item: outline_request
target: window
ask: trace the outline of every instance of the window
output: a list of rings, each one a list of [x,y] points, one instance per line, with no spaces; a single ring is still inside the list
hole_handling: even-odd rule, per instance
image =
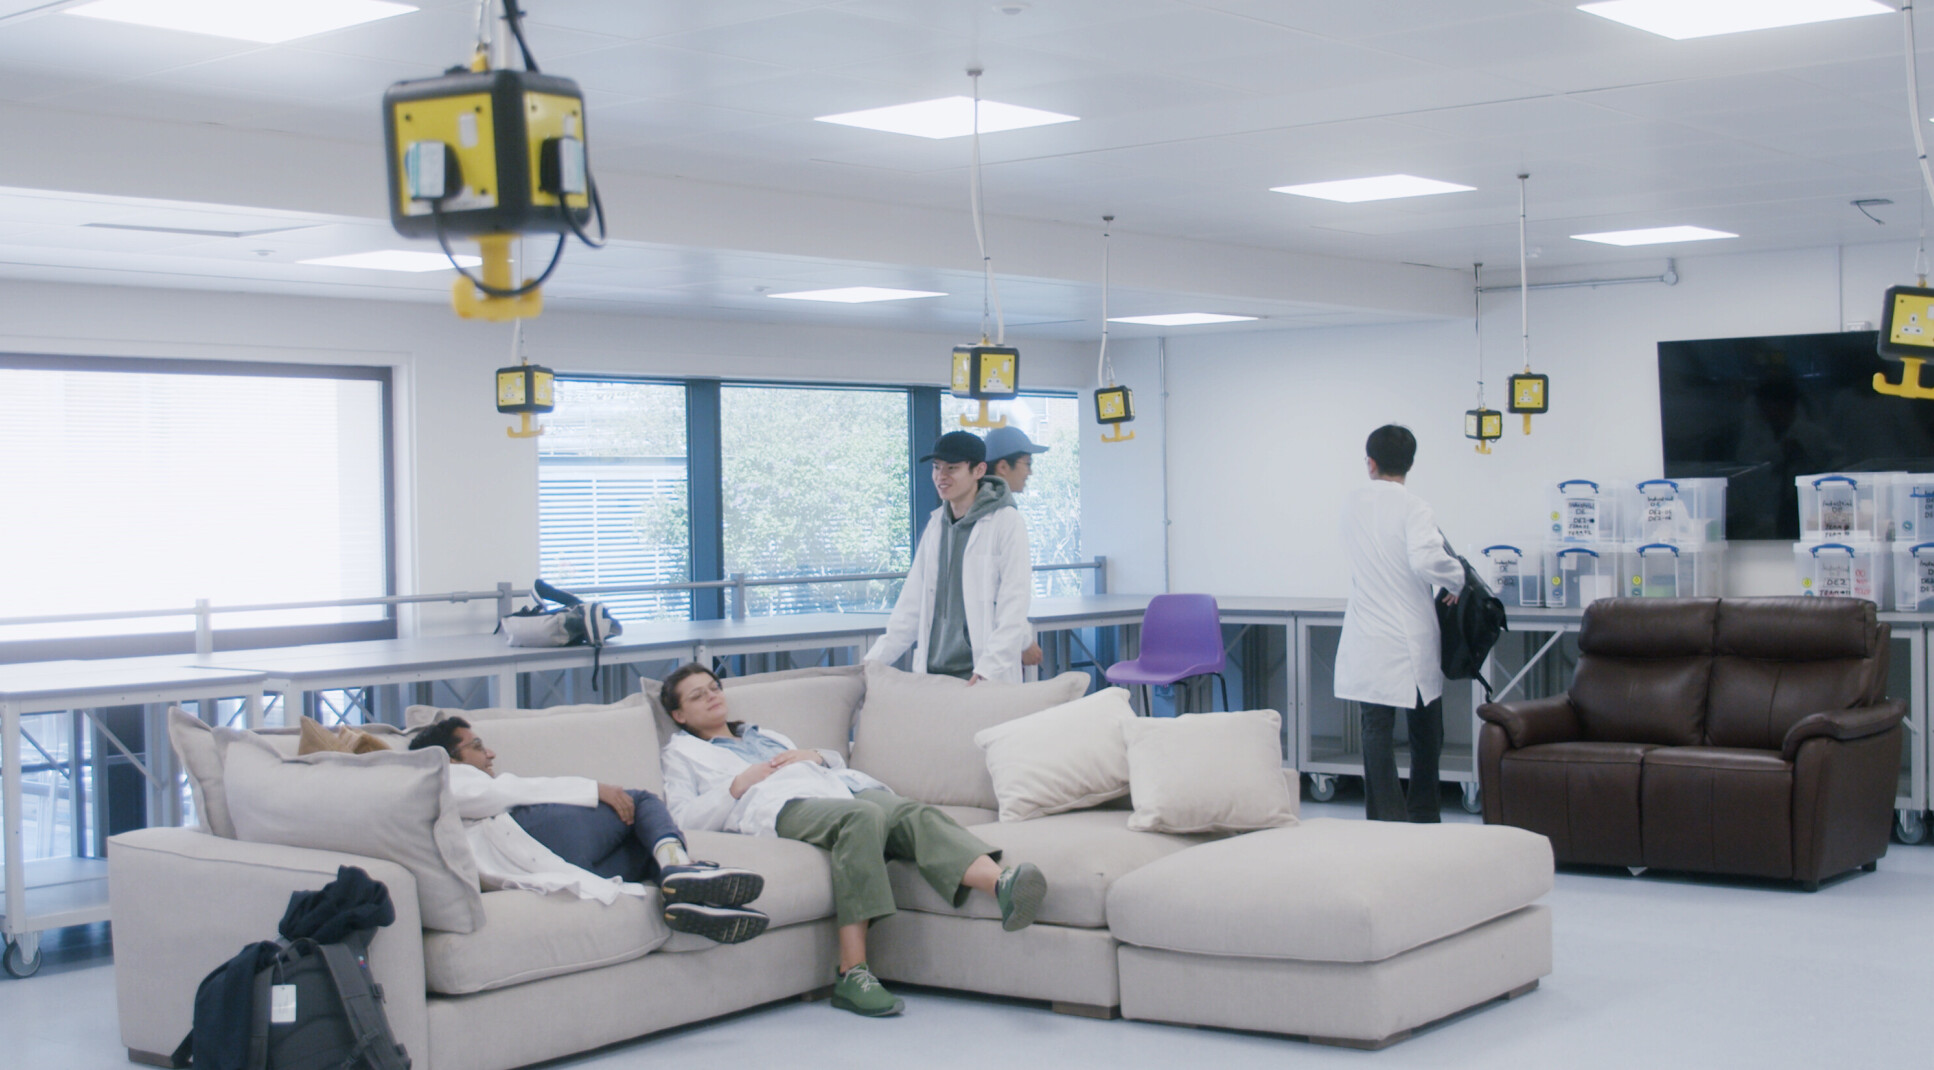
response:
[[[393,592],[389,369],[381,368],[0,355],[0,395],[9,403],[0,428],[0,497],[17,511],[0,529],[0,559],[10,562],[8,604],[15,615],[191,608],[204,597],[216,607],[384,596]],[[27,658],[186,650],[194,618],[176,614],[148,619],[3,627],[0,641],[37,644],[13,652]],[[285,640],[309,642],[394,635],[393,616],[386,605],[217,614],[217,631],[267,627],[307,629]]]
[[[584,586],[683,582],[690,577],[689,492],[685,390],[682,385],[616,380],[558,379],[555,408],[540,443],[540,570],[544,578],[567,590]],[[619,620],[689,619],[692,599],[688,591],[602,595]]]
[[[724,573],[763,577],[904,571],[912,562],[909,531],[908,396],[905,390],[806,388],[725,385],[720,394]],[[747,601],[749,615],[891,608],[894,583],[887,581],[750,588]]]
[[[991,403],[990,416],[1004,416],[1037,444],[1049,447],[1049,451],[1035,456],[1025,491],[1017,497],[1018,507],[1027,520],[1032,558],[1035,564],[1068,563],[1083,560],[1080,524],[1080,417],[1079,398],[1049,395],[1023,395],[1011,401]],[[1088,571],[1066,570],[1035,574],[1036,597],[1083,595]],[[959,416],[978,414],[979,402],[944,395],[942,399],[942,431],[960,429]]]

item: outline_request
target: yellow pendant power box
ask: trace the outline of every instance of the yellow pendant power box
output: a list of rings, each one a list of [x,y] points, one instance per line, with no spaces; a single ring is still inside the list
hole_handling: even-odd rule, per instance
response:
[[[481,72],[460,72],[394,84],[383,99],[392,224],[405,237],[578,232],[593,215],[587,168],[583,93],[572,79],[508,68]]]
[[[1018,348],[1005,346],[977,345],[955,347],[952,352],[952,377],[950,393],[955,397],[988,400],[1012,399],[1018,392]]]

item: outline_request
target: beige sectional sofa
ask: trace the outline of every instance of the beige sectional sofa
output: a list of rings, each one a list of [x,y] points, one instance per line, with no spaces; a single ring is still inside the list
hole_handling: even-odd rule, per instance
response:
[[[1047,874],[1051,889],[1034,927],[1005,934],[987,896],[955,909],[898,862],[892,868],[899,913],[876,924],[869,942],[873,968],[885,980],[1046,1001],[1059,1011],[1267,1031],[1373,1048],[1468,1007],[1528,990],[1551,970],[1549,842],[1508,827],[1383,825],[1326,819],[1242,834],[1131,832],[1131,800],[1020,821],[997,821],[992,783],[972,736],[986,726],[1064,703],[1087,690],[1080,673],[1036,684],[944,690],[948,682],[872,668],[771,674],[728,681],[735,718],[776,727],[804,746],[836,748],[900,793],[941,805],[1011,860],[1033,860]],[[389,886],[399,918],[376,937],[369,960],[398,1040],[430,1070],[499,1070],[575,1053],[681,1024],[829,989],[837,966],[830,875],[825,852],[789,840],[691,831],[694,854],[764,873],[770,930],[746,944],[722,946],[664,929],[654,893],[610,904],[507,890],[477,895],[469,932],[423,927],[424,916],[464,919],[463,906],[448,899],[449,874],[427,873],[421,853],[395,861],[309,845],[307,829],[276,832],[282,843],[247,842],[197,828],[161,828],[112,837],[109,858],[121,1037],[133,1060],[154,1062],[187,1032],[196,982],[245,943],[272,935],[290,892],[326,884],[339,865],[359,865]],[[462,712],[496,753],[499,770],[528,775],[580,775],[660,791],[658,743],[671,724],[644,694],[610,706]],[[254,745],[178,722],[175,740],[200,794],[252,806],[244,786],[222,783],[223,747]],[[341,776],[354,759],[290,759],[291,776]],[[292,737],[267,736],[280,752],[293,754]],[[315,810],[278,796],[274,805]]]

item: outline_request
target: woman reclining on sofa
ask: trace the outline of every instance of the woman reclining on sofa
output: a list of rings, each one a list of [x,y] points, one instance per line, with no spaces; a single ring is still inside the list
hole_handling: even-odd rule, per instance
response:
[[[1048,888],[1045,877],[1031,862],[1000,868],[999,854],[936,808],[899,797],[874,778],[848,768],[836,752],[797,748],[781,733],[729,720],[727,701],[716,676],[698,663],[681,666],[664,681],[660,696],[663,707],[684,730],[667,743],[663,758],[667,800],[674,818],[685,828],[784,837],[830,850],[841,970],[832,998],[833,1006],[867,1016],[897,1015],[905,1004],[882,987],[866,965],[866,930],[870,921],[896,912],[886,868],[887,859],[911,859],[930,886],[958,906],[974,888],[996,896],[1006,932],[1031,925]]]

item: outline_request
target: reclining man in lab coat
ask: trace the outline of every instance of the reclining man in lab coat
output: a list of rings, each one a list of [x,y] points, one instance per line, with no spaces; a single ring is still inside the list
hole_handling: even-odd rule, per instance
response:
[[[942,501],[923,530],[907,578],[883,634],[865,658],[890,664],[911,648],[914,671],[955,676],[974,684],[982,680],[1021,683],[1023,655],[1033,640],[1028,620],[1032,586],[1031,561],[1026,524],[1005,481],[987,474],[985,442],[969,432],[957,431],[943,435],[922,462],[932,462],[932,479]]]
[[[1445,604],[1455,604],[1463,586],[1463,566],[1449,553],[1430,506],[1404,486],[1417,449],[1414,434],[1400,425],[1386,425],[1371,433],[1365,445],[1369,483],[1351,494],[1342,516],[1341,535],[1350,569],[1350,592],[1336,659],[1334,695],[1362,703],[1367,818],[1377,820],[1433,823],[1440,820],[1439,767],[1443,741],[1441,642],[1433,598],[1434,589],[1443,589]],[[1399,786],[1393,740],[1396,710],[1406,710],[1411,774],[1408,795]]]
[[[769,920],[764,913],[744,907],[762,893],[764,881],[759,874],[690,859],[683,836],[661,798],[645,790],[627,790],[584,777],[522,777],[494,772],[494,755],[464,719],[453,715],[418,731],[409,749],[442,747],[452,760],[449,782],[486,889],[517,888],[544,893],[565,891],[610,905],[621,894],[646,895],[641,881],[655,881],[662,892],[664,922],[673,931],[694,933],[720,943],[738,943],[763,933]]]

